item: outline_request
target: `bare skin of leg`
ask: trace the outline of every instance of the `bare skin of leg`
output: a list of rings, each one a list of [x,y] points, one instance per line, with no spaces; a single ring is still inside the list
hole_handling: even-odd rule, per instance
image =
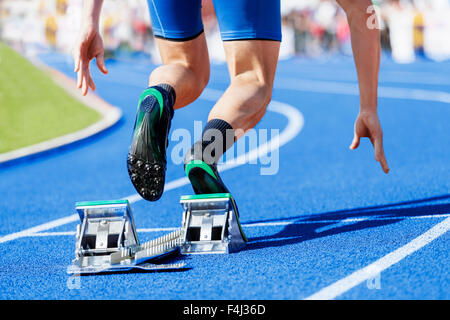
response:
[[[207,120],[220,119],[227,121],[232,126],[235,131],[236,139],[240,138],[247,131],[255,126],[265,114],[266,108],[271,99],[272,89],[277,65],[280,43],[276,41],[256,40],[250,40],[246,41],[225,41],[224,45],[231,82],[228,88],[212,109]]]
[[[163,65],[153,70],[149,78],[149,87],[163,83],[171,85],[174,89],[176,93],[176,101],[174,109],[183,107],[191,103],[199,97],[209,80],[210,68],[208,52],[204,33],[190,41],[173,41],[157,38],[156,40],[160,53]]]

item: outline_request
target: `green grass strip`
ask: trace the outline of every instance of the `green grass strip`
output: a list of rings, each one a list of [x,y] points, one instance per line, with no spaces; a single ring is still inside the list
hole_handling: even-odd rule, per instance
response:
[[[89,108],[75,98],[69,95],[46,74],[26,59],[0,41],[0,154],[81,130],[98,121],[101,117],[98,112]]]

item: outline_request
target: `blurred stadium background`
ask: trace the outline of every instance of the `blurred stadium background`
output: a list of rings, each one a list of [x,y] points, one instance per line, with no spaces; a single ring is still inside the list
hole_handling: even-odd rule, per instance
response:
[[[398,63],[410,63],[418,59],[430,59],[440,61],[450,59],[450,0],[377,0],[373,1],[378,14],[383,50]],[[0,13],[1,17],[0,38],[17,50],[31,56],[50,50],[70,53],[71,49],[80,26],[81,4],[82,0],[0,0]],[[283,41],[280,58],[285,59],[293,56],[308,57],[322,57],[336,54],[351,55],[350,36],[345,15],[334,0],[282,0]],[[149,56],[156,64],[159,59],[152,36],[152,30],[147,8],[147,0],[106,0],[104,4],[100,30],[104,36],[104,43],[110,57],[121,58],[131,57],[136,54]],[[211,0],[204,0],[203,10],[205,29],[208,39],[211,60],[217,62],[225,61]]]

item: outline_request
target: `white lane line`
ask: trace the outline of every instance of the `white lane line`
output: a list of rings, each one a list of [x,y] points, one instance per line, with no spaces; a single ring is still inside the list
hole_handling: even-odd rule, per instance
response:
[[[77,232],[73,231],[68,231],[66,232],[42,232],[26,235],[29,237],[44,237],[61,236],[75,236]]]
[[[405,83],[410,83],[434,85],[440,85],[442,86],[450,84],[449,77],[444,76],[444,72],[441,73],[441,77],[435,72],[401,71],[394,71],[380,70],[380,82]],[[357,75],[356,70],[353,66],[349,68],[336,68],[332,70],[336,73],[333,75],[329,75],[328,71],[327,73],[328,79],[339,77],[337,80],[342,81],[342,80],[349,81],[357,81]],[[325,68],[327,72],[330,67],[325,65],[324,68],[322,66],[318,68],[314,66],[309,67],[306,65],[301,65],[301,77],[307,80],[312,78],[308,78],[311,73],[315,78],[311,80],[317,79],[317,74],[318,75],[324,74]]]
[[[353,95],[359,95],[358,83],[349,83],[332,81],[305,80],[293,78],[283,78],[278,78],[274,88],[319,93]],[[409,100],[438,102],[450,104],[450,93],[442,91],[417,89],[385,86],[379,86],[378,92],[379,98],[404,99]]]
[[[316,293],[306,298],[306,300],[329,300],[337,297],[365,281],[378,275],[383,271],[402,260],[444,234],[450,229],[450,218],[446,218],[445,220],[439,223],[421,235],[405,245],[388,254],[371,264],[332,284],[322,289]]]
[[[47,223],[42,224],[35,227],[29,228],[19,232],[14,233],[0,237],[0,243],[4,243],[10,241],[20,238],[29,236],[35,234],[39,232],[44,231],[79,220],[78,214],[74,214],[69,216],[51,221]]]
[[[304,124],[304,119],[302,113],[294,107],[288,104],[276,101],[272,101],[268,107],[268,111],[279,113],[285,116],[288,120],[288,124],[278,136],[272,137],[272,139],[229,162],[224,163],[218,167],[218,171],[222,172],[239,166],[263,156],[279,148],[297,136],[302,129]],[[4,243],[10,241],[20,238],[25,237],[57,227],[79,220],[77,213],[69,216],[46,223],[18,232],[0,237],[0,243]],[[165,191],[172,190],[187,185],[189,181],[186,176],[172,181],[165,184]],[[217,90],[207,89],[200,98],[211,101],[216,101],[218,97],[224,92]],[[128,199],[130,203],[134,203],[143,199],[137,194],[133,194],[122,199]]]
[[[431,219],[441,219],[450,217],[450,214],[437,214],[435,215],[413,216],[401,216],[379,217],[367,217],[367,216],[359,218],[348,218],[341,220],[316,220],[294,221],[278,221],[254,223],[243,223],[242,226],[244,229],[251,228],[262,228],[283,226],[296,225],[319,224],[332,224],[326,229],[330,229],[364,221],[379,221],[402,220]],[[54,236],[71,236],[75,235],[75,231],[63,231],[61,232],[40,232],[23,235],[20,237],[37,237],[41,236],[45,237]],[[167,232],[170,232],[179,229],[179,227],[161,227],[159,228],[137,228],[137,233]],[[315,232],[317,233],[327,231],[323,228],[318,228]],[[73,222],[78,221],[77,217]]]

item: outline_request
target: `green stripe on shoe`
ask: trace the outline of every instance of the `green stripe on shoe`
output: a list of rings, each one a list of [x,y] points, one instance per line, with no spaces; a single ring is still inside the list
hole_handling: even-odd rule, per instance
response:
[[[189,176],[189,173],[191,169],[196,168],[200,168],[207,172],[207,173],[215,179],[218,180],[218,179],[209,165],[204,162],[200,160],[193,160],[187,164],[185,168],[186,176]]]
[[[160,109],[160,117],[161,119],[163,108],[163,97],[161,93],[157,89],[153,88],[147,88],[147,89],[143,91],[140,97],[138,104],[138,110],[141,103],[147,96],[152,95],[157,99]]]

